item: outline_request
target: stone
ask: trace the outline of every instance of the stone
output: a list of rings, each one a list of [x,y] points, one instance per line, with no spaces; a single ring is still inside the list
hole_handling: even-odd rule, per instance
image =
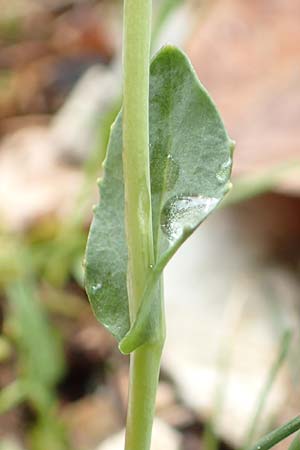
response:
[[[152,440],[151,446],[151,450],[180,450],[180,435],[173,429],[160,420],[156,418],[154,422]],[[125,430],[109,438],[97,447],[97,450],[124,450]]]
[[[246,2],[242,0],[210,2],[205,13],[205,21],[201,13],[198,19],[199,23],[186,46],[187,51],[201,80],[216,102],[231,136],[237,143],[235,156],[234,173],[236,177],[262,174],[269,175],[271,168],[281,168],[284,172],[281,177],[276,176],[280,182],[282,189],[300,193],[300,159],[299,155],[300,137],[299,121],[300,109],[300,83],[298,73],[298,63],[300,48],[300,30],[298,19],[300,12],[300,4],[298,0],[271,0]]]
[[[272,262],[271,257],[275,242],[281,242],[280,247],[287,246],[288,236],[293,243],[291,232],[284,238],[287,224],[283,225],[282,212],[280,198],[275,202],[265,198],[260,201],[253,201],[242,206],[218,211],[207,220],[178,252],[165,271],[165,297],[166,303],[167,337],[163,358],[163,368],[174,381],[180,399],[204,420],[213,419],[221,438],[235,446],[242,445],[271,367],[278,354],[281,338],[287,329],[294,330],[295,340],[300,324],[298,305],[299,283],[296,276],[280,258]],[[274,416],[286,414],[290,386],[297,359],[293,363],[282,367],[276,379],[261,418],[259,433],[266,428]],[[289,419],[298,413],[295,406],[292,413],[289,409]],[[264,209],[268,214],[263,214]]]
[[[104,391],[98,394],[90,395],[69,404],[63,408],[62,415],[63,420],[67,427],[71,441],[72,447],[76,449],[89,448],[94,448],[98,442],[106,438],[117,431],[121,428],[121,422],[113,396],[114,395]]]

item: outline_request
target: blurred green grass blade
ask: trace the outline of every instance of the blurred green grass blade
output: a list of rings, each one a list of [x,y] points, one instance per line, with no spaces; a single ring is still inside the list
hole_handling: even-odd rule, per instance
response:
[[[256,442],[257,443],[248,449],[250,450],[268,450],[286,438],[300,429],[300,416],[296,417],[282,426],[271,432]]]
[[[169,15],[184,1],[182,0],[165,0],[161,2],[158,10],[154,18],[154,23],[152,33],[152,45],[155,45],[162,27],[164,24]]]
[[[203,448],[205,450],[218,450],[220,446],[220,441],[215,431],[212,421],[208,421],[205,425],[204,431],[202,436]]]
[[[287,330],[283,335],[281,339],[278,351],[275,361],[271,367],[259,398],[257,407],[249,428],[245,442],[244,448],[248,448],[252,443],[256,433],[261,415],[266,402],[276,378],[280,369],[285,361],[290,347],[292,335],[291,331]]]
[[[57,421],[55,415],[50,414],[39,419],[35,425],[31,430],[29,435],[30,441],[30,450],[71,450],[71,448],[67,438],[66,431],[62,425],[62,424]]]
[[[300,433],[298,432],[295,437],[291,443],[288,448],[288,450],[300,450]]]
[[[27,393],[26,384],[21,381],[22,380],[18,380],[3,388],[0,392],[0,415],[3,414],[17,406],[26,398]]]
[[[20,355],[24,376],[39,385],[43,385],[51,387],[55,385],[61,376],[64,370],[64,359],[60,340],[51,326],[38,299],[34,288],[31,282],[27,281],[20,281],[10,285],[7,289],[7,296],[11,307],[12,317],[16,326],[17,338],[17,344],[20,350]]]
[[[4,337],[0,335],[0,364],[10,358],[12,354],[12,348],[8,340]]]
[[[248,175],[240,177],[234,180],[232,189],[224,201],[222,206],[225,206],[241,202],[266,193],[277,187],[283,178],[294,171],[300,168],[300,160],[290,160],[267,169],[263,171],[260,171],[252,175]]]

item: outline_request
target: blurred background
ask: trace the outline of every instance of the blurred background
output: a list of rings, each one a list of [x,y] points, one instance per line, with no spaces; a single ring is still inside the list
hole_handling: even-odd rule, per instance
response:
[[[256,437],[296,415],[300,405],[300,334],[300,25],[300,2],[296,0],[158,0],[154,2],[152,52],[167,42],[183,47],[190,57],[201,81],[209,91],[221,112],[230,135],[237,142],[233,174],[233,189],[222,206],[182,248],[166,270],[165,281],[168,334],[159,384],[152,450],[207,450],[243,448]],[[83,286],[82,260],[93,206],[97,201],[96,177],[100,176],[110,127],[120,106],[121,88],[122,0],[0,0],[0,351],[0,450],[121,450],[127,403],[128,359],[120,354],[113,339],[92,315]]]

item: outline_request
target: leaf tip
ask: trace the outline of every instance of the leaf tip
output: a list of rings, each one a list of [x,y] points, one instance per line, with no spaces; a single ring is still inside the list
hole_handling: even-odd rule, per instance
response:
[[[172,44],[167,44],[163,46],[162,46],[154,56],[152,60],[154,63],[154,60],[156,60],[162,57],[172,57],[172,58],[176,57],[180,57],[186,59],[187,59],[187,57],[183,51],[178,47]]]
[[[128,355],[133,351],[136,349],[131,347],[133,346],[131,345],[129,340],[129,343],[125,336],[119,343],[118,346],[120,352],[124,355]]]
[[[231,156],[232,158],[236,145],[236,141],[232,139],[229,139],[230,143],[229,142]]]

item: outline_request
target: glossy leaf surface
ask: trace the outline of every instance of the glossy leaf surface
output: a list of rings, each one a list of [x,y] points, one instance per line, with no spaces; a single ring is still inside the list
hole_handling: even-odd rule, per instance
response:
[[[121,343],[122,351],[129,352],[154,336],[160,320],[159,316],[160,306],[157,301],[157,295],[153,295],[163,269],[170,258],[184,241],[220,202],[228,191],[231,170],[233,145],[226,132],[220,116],[206,91],[199,82],[187,58],[180,50],[169,46],[163,48],[152,61],[150,72],[150,141],[151,187],[153,227],[156,264],[150,277],[137,319],[130,330],[126,282],[127,262],[127,251],[124,222],[124,193],[122,163],[122,137],[121,114],[112,129],[105,168],[105,174],[100,186],[100,204],[97,206],[88,241],[86,257],[86,288],[96,316],[112,333]]]

